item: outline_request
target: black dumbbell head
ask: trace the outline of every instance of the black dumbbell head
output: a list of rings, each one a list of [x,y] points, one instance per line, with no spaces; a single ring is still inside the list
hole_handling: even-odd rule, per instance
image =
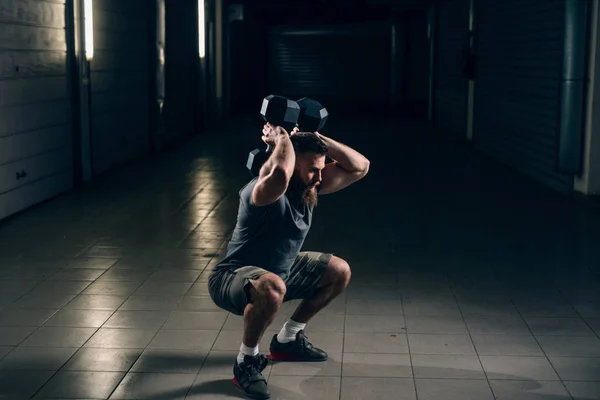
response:
[[[264,163],[268,157],[264,149],[255,149],[249,153],[246,166],[251,175],[254,177],[258,176],[261,168]]]
[[[278,95],[271,95],[266,97],[263,101],[261,109],[261,114],[265,121],[277,126],[281,126],[289,132],[296,126],[300,112],[300,107],[297,102]]]
[[[298,120],[298,126],[300,131],[309,132],[314,132],[322,130],[328,118],[328,113],[325,107],[324,107],[317,101],[307,98],[303,98],[297,101],[297,103],[301,110]]]

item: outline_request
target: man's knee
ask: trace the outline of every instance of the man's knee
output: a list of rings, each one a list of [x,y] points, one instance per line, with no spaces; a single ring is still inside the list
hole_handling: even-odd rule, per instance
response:
[[[272,273],[268,273],[255,280],[251,281],[253,288],[253,301],[257,301],[271,307],[279,307],[282,303],[286,293],[286,286],[283,280],[278,276]]]
[[[327,266],[328,274],[330,275],[330,279],[333,283],[338,284],[345,287],[349,284],[351,277],[351,270],[350,266],[347,261],[341,258],[334,256],[333,255]]]

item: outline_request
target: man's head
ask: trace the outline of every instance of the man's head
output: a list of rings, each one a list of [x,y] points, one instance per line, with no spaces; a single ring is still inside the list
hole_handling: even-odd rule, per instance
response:
[[[289,186],[293,192],[301,193],[303,201],[308,205],[312,206],[316,206],[317,202],[317,188],[320,184],[322,179],[321,172],[325,166],[327,148],[321,139],[312,133],[304,133],[300,132],[293,134],[290,138],[294,148],[296,157],[296,163],[294,173]]]

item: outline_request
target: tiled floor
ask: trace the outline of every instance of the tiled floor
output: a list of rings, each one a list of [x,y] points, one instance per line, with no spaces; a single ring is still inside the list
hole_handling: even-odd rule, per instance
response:
[[[600,220],[598,212],[570,203],[519,176],[473,156],[458,146],[432,137],[422,125],[374,119],[332,119],[326,134],[355,146],[372,159],[371,173],[365,180],[341,193],[322,198],[305,248],[333,252],[350,262],[354,277],[346,293],[307,325],[308,338],[331,354],[324,364],[271,364],[266,371],[274,399],[523,400],[600,399]],[[144,160],[107,175],[87,189],[67,194],[0,225],[0,399],[221,399],[242,397],[231,383],[231,367],[241,340],[241,319],[216,309],[207,296],[207,276],[235,223],[238,188],[249,178],[244,168],[246,153],[258,144],[261,122],[255,118],[251,130],[245,119],[231,121],[210,137],[199,138],[158,160]],[[261,343],[262,351],[294,308],[287,303]],[[369,134],[369,141],[346,136],[353,131]]]

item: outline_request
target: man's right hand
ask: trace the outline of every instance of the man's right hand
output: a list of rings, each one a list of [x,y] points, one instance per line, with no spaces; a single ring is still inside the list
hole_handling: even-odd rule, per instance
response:
[[[268,146],[274,147],[279,139],[283,135],[288,135],[288,132],[283,128],[279,126],[275,126],[269,123],[266,123],[263,128],[263,134],[262,139]]]

